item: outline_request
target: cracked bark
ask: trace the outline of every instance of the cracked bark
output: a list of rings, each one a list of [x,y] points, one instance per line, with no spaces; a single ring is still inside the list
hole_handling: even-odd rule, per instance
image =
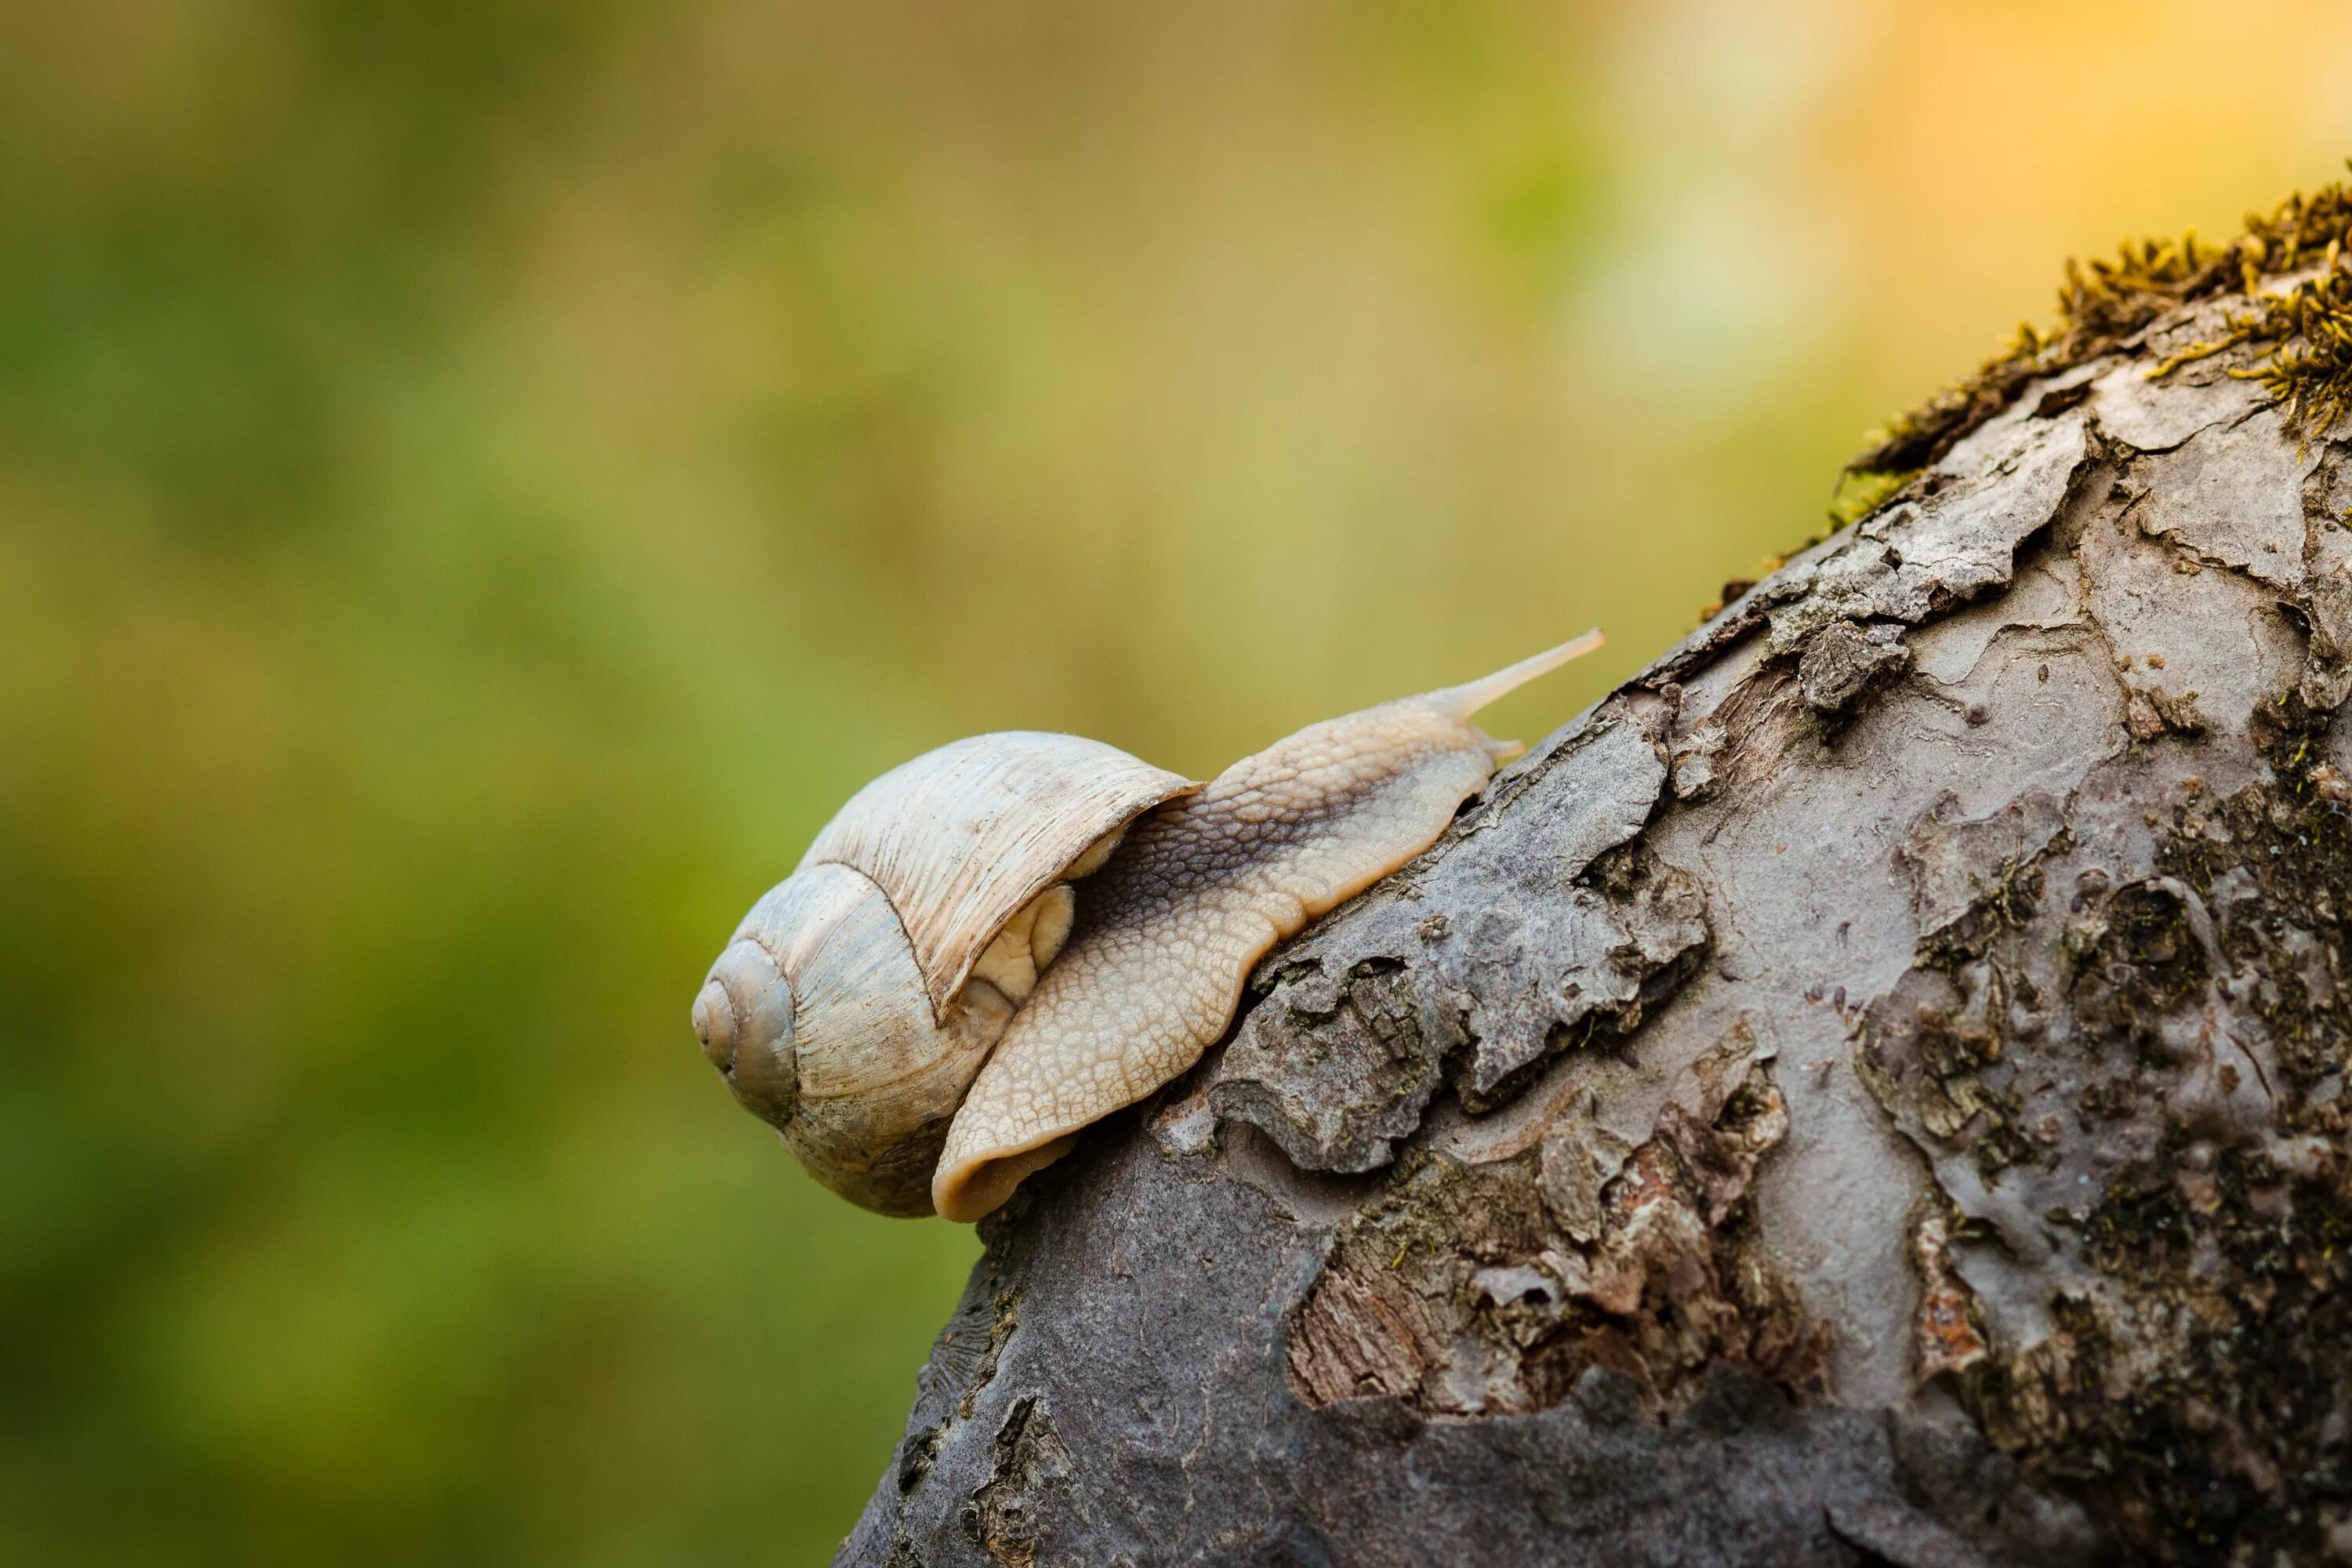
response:
[[[2161,357],[2210,333],[2209,310],[2176,311],[2105,358],[2027,384],[1875,512],[1798,557],[1505,774],[1429,854],[1270,955],[1225,1046],[1152,1100],[1104,1124],[982,1228],[989,1248],[928,1365],[901,1450],[841,1555],[856,1563],[2005,1563],[2352,1561],[2352,1170],[2344,1132],[2352,930],[2352,443],[2289,435],[2229,353],[2148,379]]]

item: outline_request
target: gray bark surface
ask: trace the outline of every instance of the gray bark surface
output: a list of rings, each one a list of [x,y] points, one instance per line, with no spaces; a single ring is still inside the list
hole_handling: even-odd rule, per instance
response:
[[[2106,356],[2030,384],[1873,514],[1803,553],[1507,773],[1431,852],[1272,954],[1226,1044],[1151,1100],[1099,1126],[982,1229],[989,1248],[922,1374],[906,1437],[840,1561],[887,1564],[1993,1563],[2352,1562],[2352,1189],[2342,1068],[2352,1043],[2352,445],[2289,434],[2233,353],[2147,376],[2166,354],[2215,333],[2211,308],[2175,312]]]

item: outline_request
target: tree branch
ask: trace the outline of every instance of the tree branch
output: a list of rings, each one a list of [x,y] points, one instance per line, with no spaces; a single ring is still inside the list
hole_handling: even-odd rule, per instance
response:
[[[2205,297],[2041,375],[2018,366],[1875,511],[1793,560],[1508,773],[1426,856],[1272,955],[1227,1046],[1152,1101],[1100,1127],[983,1229],[989,1249],[928,1365],[901,1452],[842,1555],[854,1563],[1159,1563],[2241,1562],[2352,1550],[2352,1190],[2342,1071],[2352,1034],[2352,724],[2334,717],[2352,686],[2352,450],[2284,429],[2245,342],[2147,372],[2224,334],[2231,301]]]

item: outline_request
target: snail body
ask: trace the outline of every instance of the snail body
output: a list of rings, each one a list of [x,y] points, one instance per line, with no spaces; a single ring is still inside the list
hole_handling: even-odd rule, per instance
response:
[[[1592,633],[1482,679],[1309,726],[1231,767],[1202,787],[1093,741],[1022,732],[975,737],[929,752],[869,784],[820,834],[798,869],[755,905],[712,970],[693,1009],[697,1034],[741,1103],[775,1125],[810,1172],[835,1192],[883,1213],[976,1220],[1001,1205],[1024,1177],[1066,1153],[1082,1129],[1186,1071],[1230,1024],[1250,970],[1274,944],[1425,849],[1517,745],[1491,739],[1468,721],[1484,705],[1600,643]]]

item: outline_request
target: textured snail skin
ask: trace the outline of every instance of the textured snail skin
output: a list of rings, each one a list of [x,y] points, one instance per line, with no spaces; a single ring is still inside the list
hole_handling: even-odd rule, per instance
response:
[[[947,1219],[971,1222],[998,1207],[1024,1177],[1067,1152],[1080,1128],[1154,1091],[1190,1068],[1227,1028],[1252,966],[1277,942],[1411,859],[1435,840],[1457,810],[1518,747],[1492,740],[1467,721],[1489,701],[1600,644],[1594,632],[1475,683],[1390,703],[1307,728],[1228,769],[1197,794],[1171,801],[1138,820],[1107,866],[1086,884],[1070,942],[999,1039],[951,1122],[932,1183],[932,1205]]]

